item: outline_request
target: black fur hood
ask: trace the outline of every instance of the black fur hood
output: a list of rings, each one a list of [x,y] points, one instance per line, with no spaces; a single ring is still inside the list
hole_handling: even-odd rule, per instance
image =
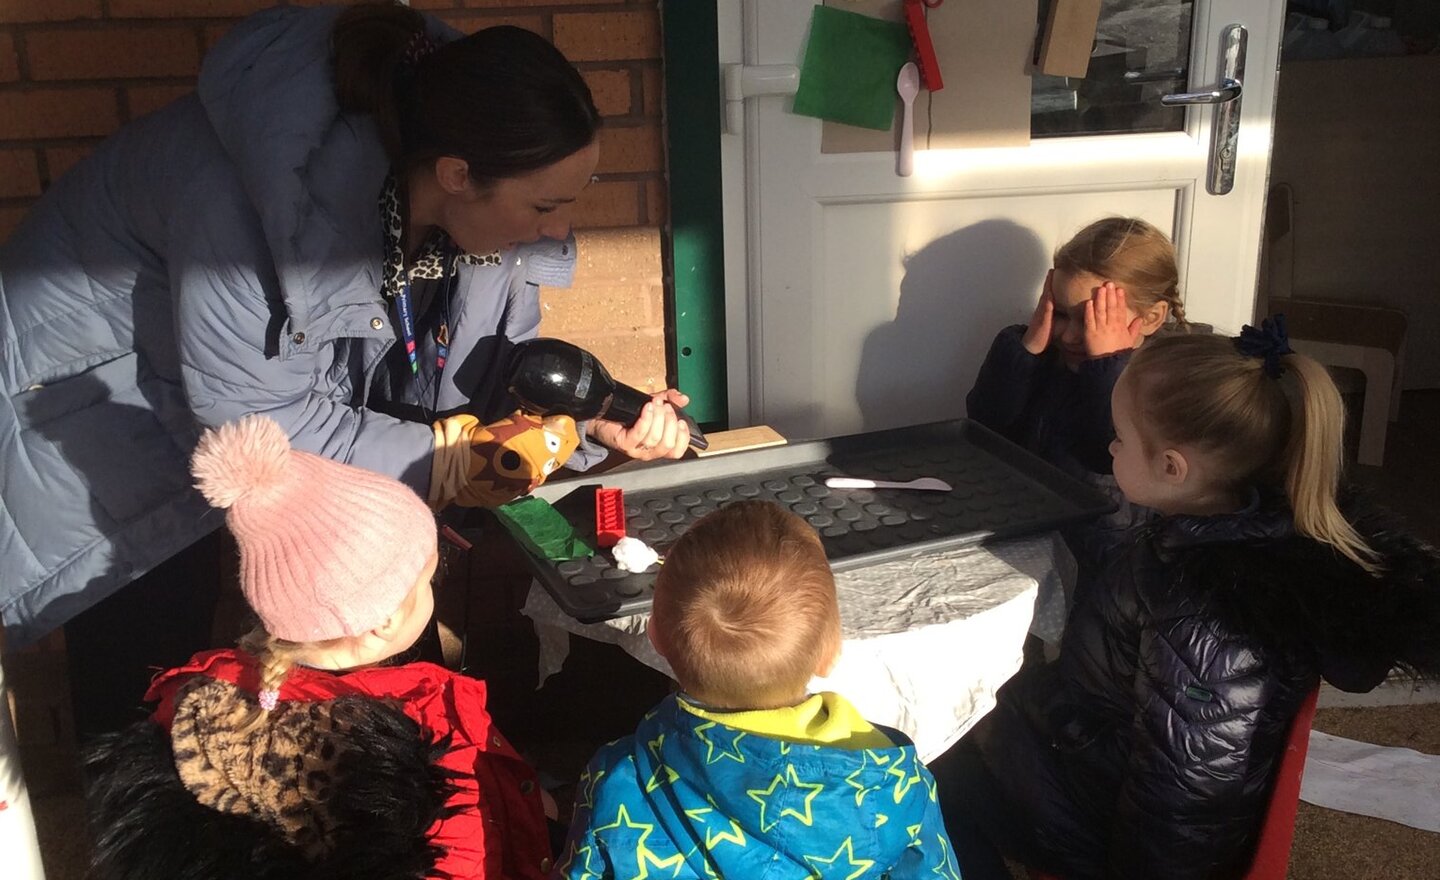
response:
[[[404,880],[429,876],[440,854],[428,837],[453,790],[448,774],[436,763],[449,744],[434,741],[398,708],[369,697],[341,697],[353,726],[346,732],[351,744],[325,806],[337,824],[329,853],[310,860],[275,829],[251,817],[220,812],[199,804],[178,777],[169,737],[159,725],[147,720],[101,738],[86,749],[87,807],[94,849],[89,876],[93,880],[154,880],[161,877],[194,880],[279,880],[285,878]]]
[[[1378,685],[1393,667],[1416,676],[1440,677],[1440,554],[1408,533],[1396,519],[1352,492],[1341,502],[1348,519],[1378,557],[1381,570],[1374,575],[1324,543],[1296,534],[1287,505],[1272,496],[1231,517],[1167,517],[1150,527],[1150,545],[1164,563],[1176,566],[1181,583],[1172,583],[1235,631],[1253,633],[1264,643],[1292,652],[1315,651],[1320,672],[1335,686],[1350,691],[1367,691]]]

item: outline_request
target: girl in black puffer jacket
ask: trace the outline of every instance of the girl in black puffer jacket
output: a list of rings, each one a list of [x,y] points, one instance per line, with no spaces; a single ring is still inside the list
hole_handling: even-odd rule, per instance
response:
[[[1305,695],[1323,678],[1348,691],[1370,691],[1395,667],[1417,674],[1440,673],[1440,560],[1430,548],[1394,530],[1350,499],[1337,500],[1344,419],[1340,396],[1322,366],[1290,351],[1279,319],[1236,340],[1213,336],[1158,337],[1134,354],[1114,393],[1114,474],[1127,499],[1163,513],[1107,564],[1100,588],[1080,597],[1056,663],[1024,669],[1000,690],[998,707],[933,768],[965,880],[1007,877],[999,852],[1064,878],[1239,878],[1249,864],[1288,727]]]

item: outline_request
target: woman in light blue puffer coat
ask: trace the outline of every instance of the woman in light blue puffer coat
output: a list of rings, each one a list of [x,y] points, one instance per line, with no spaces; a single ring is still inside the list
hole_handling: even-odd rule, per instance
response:
[[[258,410],[276,419],[300,448],[398,477],[431,501],[444,502],[430,475],[448,471],[435,440],[450,417],[466,414],[488,422],[511,410],[498,373],[509,342],[535,335],[539,323],[538,284],[568,285],[575,256],[566,212],[591,177],[598,159],[596,109],[579,73],[545,40],[517,28],[493,28],[464,38],[408,8],[382,6],[349,10],[278,8],[239,23],[205,59],[196,92],[124,128],[55,184],[0,250],[0,611],[9,638],[21,642],[39,637],[221,525],[189,483],[187,458],[201,430]],[[643,431],[597,422],[568,464],[583,468],[613,447],[646,459],[682,454],[673,410],[658,402]]]

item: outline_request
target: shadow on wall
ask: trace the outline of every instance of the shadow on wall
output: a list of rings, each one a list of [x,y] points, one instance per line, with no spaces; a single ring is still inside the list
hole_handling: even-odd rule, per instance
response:
[[[1051,259],[1036,233],[1009,220],[986,220],[937,238],[906,258],[895,320],[872,330],[863,344],[855,393],[866,431],[963,417],[965,397],[996,333],[1004,326],[1028,320]]]

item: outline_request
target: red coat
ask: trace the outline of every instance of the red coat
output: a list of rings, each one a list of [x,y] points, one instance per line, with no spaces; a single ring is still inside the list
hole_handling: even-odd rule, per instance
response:
[[[459,808],[452,816],[440,820],[433,831],[435,841],[447,852],[435,865],[438,877],[543,880],[552,864],[539,787],[535,773],[493,726],[485,706],[486,684],[427,662],[386,668],[372,668],[338,674],[301,667],[292,668],[280,690],[280,700],[326,700],[348,695],[365,695],[398,701],[407,715],[438,737],[451,736],[451,748],[439,764],[459,774],[459,791],[449,806]],[[236,685],[255,694],[259,689],[258,671],[251,656],[231,649],[198,653],[188,665],[157,675],[146,695],[146,701],[159,701],[152,718],[168,730],[174,718],[174,697],[188,676],[199,674]]]

